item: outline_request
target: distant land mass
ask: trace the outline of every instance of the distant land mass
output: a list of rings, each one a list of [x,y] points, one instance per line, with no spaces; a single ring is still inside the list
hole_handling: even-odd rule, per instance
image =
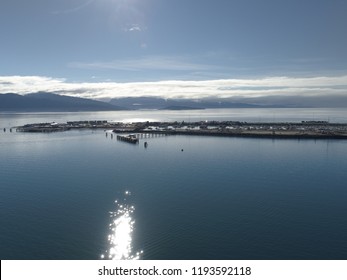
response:
[[[233,102],[227,99],[167,99],[156,97],[127,97],[112,99],[108,102],[76,97],[67,96],[53,93],[41,92],[22,95],[12,93],[4,94],[0,94],[0,112],[60,112],[89,111],[104,111],[127,110],[193,110],[204,109],[227,108],[271,108],[275,107],[280,108],[287,107],[282,105],[262,105],[249,103]]]
[[[185,110],[202,109],[225,108],[253,108],[274,107],[270,105],[265,106],[245,103],[240,103],[232,102],[228,100],[220,99],[167,99],[156,97],[127,97],[125,98],[121,98],[111,99],[108,103],[122,107],[133,110],[144,109],[150,109],[173,110]],[[275,106],[278,107],[284,107],[282,106]]]
[[[95,100],[82,98],[65,96],[56,94],[43,92],[24,95],[20,95],[11,93],[5,94],[0,94],[0,111],[28,112],[41,112],[45,111],[49,112],[53,111],[54,112],[63,111],[61,112],[88,111],[104,111],[123,110],[125,109],[112,104]]]

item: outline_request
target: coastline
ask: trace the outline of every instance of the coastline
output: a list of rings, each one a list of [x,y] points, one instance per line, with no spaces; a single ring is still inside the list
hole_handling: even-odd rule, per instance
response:
[[[113,133],[122,134],[154,134],[177,135],[217,136],[230,137],[276,138],[319,139],[347,139],[347,124],[343,123],[331,123],[324,121],[303,121],[299,123],[293,122],[254,123],[233,121],[215,121],[193,122],[138,122],[134,123],[110,122],[104,120],[102,121],[77,121],[62,123],[47,123],[27,124],[23,126],[13,127],[18,132],[46,133],[80,129],[97,129],[112,130]]]

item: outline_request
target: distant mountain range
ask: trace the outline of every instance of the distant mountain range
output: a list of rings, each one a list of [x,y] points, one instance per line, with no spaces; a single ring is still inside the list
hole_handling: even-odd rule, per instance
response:
[[[10,94],[0,94],[0,111],[30,112],[41,112],[45,111],[49,112],[54,111],[54,112],[63,111],[104,111],[121,110],[125,109],[112,104],[94,100],[74,97],[65,96],[49,93],[36,93],[24,95],[21,95],[9,93]]]
[[[185,110],[200,109],[223,108],[260,108],[265,106],[243,103],[237,103],[226,100],[220,99],[202,99],[198,100],[190,99],[167,99],[152,97],[128,97],[126,98],[119,98],[110,100],[109,103],[122,107],[133,110],[144,109],[151,109],[174,110]],[[265,107],[271,107],[270,105]]]
[[[264,106],[245,103],[237,103],[222,99],[203,99],[199,100],[189,99],[168,99],[153,97],[132,97],[113,99],[108,102],[99,101],[90,99],[72,97],[50,93],[42,92],[24,95],[20,95],[11,93],[5,94],[0,94],[0,111],[29,112],[46,112],[71,111],[103,111],[126,110],[142,110],[146,109],[165,110],[191,110],[217,108],[252,108],[275,107],[273,106]],[[275,106],[279,108],[284,106]]]

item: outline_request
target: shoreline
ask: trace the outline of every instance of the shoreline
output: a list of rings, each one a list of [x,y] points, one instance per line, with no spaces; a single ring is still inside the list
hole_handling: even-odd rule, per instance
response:
[[[200,136],[206,136],[229,137],[234,137],[253,138],[284,139],[347,139],[347,134],[320,134],[312,132],[302,133],[303,134],[297,133],[274,133],[262,132],[254,130],[255,131],[241,132],[217,132],[203,131],[199,132],[189,131],[178,131],[180,132],[175,131],[167,132],[157,131],[153,131],[149,134],[179,135]],[[144,133],[133,132],[133,133],[144,134]]]
[[[23,126],[11,127],[18,132],[44,133],[57,132],[61,132],[69,130],[92,129],[97,129],[112,130],[113,133],[120,134],[155,134],[178,135],[213,136],[232,137],[275,138],[320,139],[347,139],[347,123],[331,123],[324,121],[303,121],[299,123],[289,122],[277,122],[267,123],[257,122],[220,121],[188,122],[137,122],[133,123],[113,122],[104,121],[77,121],[62,123],[47,123],[27,124]]]

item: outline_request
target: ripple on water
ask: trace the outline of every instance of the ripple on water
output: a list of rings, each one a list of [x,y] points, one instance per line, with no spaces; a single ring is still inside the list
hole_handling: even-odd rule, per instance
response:
[[[110,216],[113,222],[109,226],[110,233],[108,236],[109,247],[107,251],[101,255],[101,259],[124,260],[133,260],[140,259],[143,251],[134,252],[133,248],[132,239],[132,233],[133,235],[135,221],[133,217],[135,207],[127,202],[127,198],[132,194],[128,191],[125,191],[123,200],[115,200],[116,207],[116,211],[110,212]]]

